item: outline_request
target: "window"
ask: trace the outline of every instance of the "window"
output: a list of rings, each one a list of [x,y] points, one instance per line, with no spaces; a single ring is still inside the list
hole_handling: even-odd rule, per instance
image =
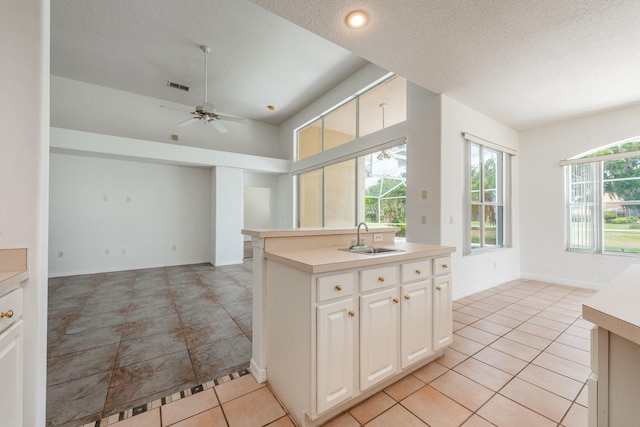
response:
[[[372,87],[366,88],[347,99],[311,122],[296,130],[295,136],[297,153],[296,159],[301,160],[342,145],[395,124],[406,121],[406,79],[393,75]]]
[[[566,251],[577,252],[620,254],[640,254],[640,248],[640,180],[640,143],[636,139],[600,149],[594,153],[579,158],[561,162],[565,166],[566,186]]]
[[[509,246],[509,196],[510,158],[515,152],[472,135],[464,133],[465,138],[468,144],[468,173],[467,180],[468,218],[467,241],[466,254],[483,250]]]
[[[333,164],[298,175],[299,203],[299,227],[350,227],[361,221],[365,221],[368,225],[386,225],[399,227],[398,237],[404,237],[406,228],[406,143],[361,156],[357,158]]]

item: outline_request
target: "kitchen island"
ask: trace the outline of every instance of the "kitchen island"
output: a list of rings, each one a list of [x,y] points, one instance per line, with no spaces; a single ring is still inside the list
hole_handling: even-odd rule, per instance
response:
[[[438,357],[452,339],[451,254],[455,249],[451,247],[394,242],[395,228],[376,229],[372,229],[364,235],[372,246],[395,250],[378,254],[353,253],[346,250],[355,236],[355,230],[297,230],[301,234],[286,235],[293,230],[242,230],[254,238],[254,341],[259,328],[260,345],[254,344],[251,371],[258,380],[266,379],[299,425],[312,426],[321,424]],[[289,239],[287,245],[277,241],[282,238]]]
[[[629,267],[583,305],[583,318],[597,325],[591,331],[591,367],[592,373],[588,380],[589,399],[588,403],[589,419],[589,427],[626,426],[637,425],[640,418],[640,407],[638,403],[638,394],[640,390],[640,288],[637,284],[640,280],[640,265],[635,264]]]

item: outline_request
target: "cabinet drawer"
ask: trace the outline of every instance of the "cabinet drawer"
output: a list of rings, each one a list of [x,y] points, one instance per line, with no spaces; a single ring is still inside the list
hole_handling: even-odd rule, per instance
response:
[[[341,274],[322,277],[317,278],[317,301],[320,302],[344,296],[349,296],[353,294],[353,273],[345,273]]]
[[[395,285],[397,281],[396,274],[396,266],[389,266],[385,267],[380,267],[373,269],[360,271],[360,286],[361,292],[365,292],[386,287]]]
[[[445,257],[435,258],[433,262],[434,264],[434,275],[442,275],[449,274],[451,270],[451,259],[450,255]]]
[[[22,316],[23,304],[22,289],[16,289],[8,294],[0,297],[0,319],[0,333],[19,320]]]
[[[417,262],[406,263],[401,265],[401,282],[403,283],[426,278],[431,275],[431,265],[430,260],[415,261]]]

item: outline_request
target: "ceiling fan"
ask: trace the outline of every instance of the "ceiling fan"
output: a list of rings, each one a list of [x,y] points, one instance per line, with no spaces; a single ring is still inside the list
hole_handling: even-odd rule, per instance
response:
[[[218,113],[215,108],[214,105],[208,102],[207,77],[207,55],[212,51],[209,47],[204,45],[199,47],[204,53],[205,57],[204,66],[204,102],[201,104],[196,106],[194,111],[191,114],[195,117],[192,117],[179,123],[178,126],[182,127],[190,125],[198,121],[204,121],[212,126],[221,133],[225,133],[229,130],[219,121],[223,120],[237,122],[244,122],[245,118]]]

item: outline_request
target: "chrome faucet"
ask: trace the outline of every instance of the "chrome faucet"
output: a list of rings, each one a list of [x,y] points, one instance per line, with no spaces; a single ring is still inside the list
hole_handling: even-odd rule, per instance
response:
[[[360,227],[363,226],[365,227],[366,231],[369,231],[369,229],[366,223],[364,222],[362,222],[358,224],[357,229],[357,240],[356,245],[357,247],[364,246],[361,244],[360,233]]]

